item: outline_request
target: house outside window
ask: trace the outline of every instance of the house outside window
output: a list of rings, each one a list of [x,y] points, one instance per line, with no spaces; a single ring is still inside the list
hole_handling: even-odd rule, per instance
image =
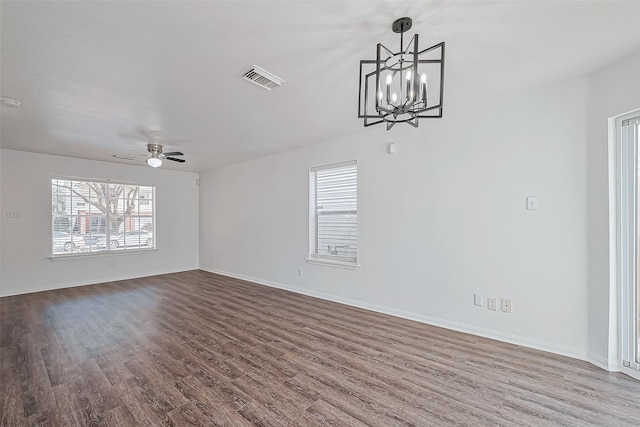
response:
[[[64,177],[51,177],[52,199],[52,257],[58,257],[92,253],[101,253],[152,250],[156,247],[154,235],[155,227],[155,186],[111,181],[92,180]]]

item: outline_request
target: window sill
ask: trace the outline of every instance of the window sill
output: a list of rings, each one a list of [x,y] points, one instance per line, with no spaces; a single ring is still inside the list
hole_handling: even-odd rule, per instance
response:
[[[152,252],[156,252],[158,251],[157,247],[152,249],[131,250],[123,251],[106,251],[96,252],[82,253],[63,255],[51,255],[46,258],[52,261],[62,261],[78,259],[93,258],[109,256],[118,256],[130,254],[136,254]]]
[[[347,269],[356,270],[360,268],[359,264],[350,263],[346,262],[329,260],[324,259],[310,258],[305,259],[309,264],[322,265],[327,266]]]

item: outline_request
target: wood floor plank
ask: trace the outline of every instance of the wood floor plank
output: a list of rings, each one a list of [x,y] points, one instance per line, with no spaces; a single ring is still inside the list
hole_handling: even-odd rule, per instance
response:
[[[278,419],[274,414],[270,413],[267,409],[262,407],[256,403],[251,402],[237,412],[252,425],[258,427],[293,427],[294,425],[291,421],[284,419]]]
[[[68,383],[59,384],[53,387],[51,410],[55,415],[60,425],[69,426],[79,426],[95,425],[100,423],[100,415],[95,411],[87,397],[82,391],[77,389],[71,378]]]
[[[288,380],[287,384],[298,389],[311,393],[316,390],[320,397],[316,402],[322,399],[346,414],[362,423],[373,425],[385,425],[379,420],[384,419],[387,408],[383,407],[376,399],[371,397],[366,393],[356,390],[327,374],[313,374],[309,375],[305,374],[300,374],[293,378]]]
[[[362,422],[341,411],[341,410],[323,400],[318,400],[306,410],[319,421],[321,425],[330,426],[361,427],[365,427],[369,425]]]
[[[199,380],[210,392],[215,394],[220,399],[224,402],[232,406],[237,410],[242,408],[252,401],[252,399],[230,382],[229,382],[224,378],[218,377],[205,370],[198,369],[194,371],[193,376]]]
[[[42,413],[51,408],[52,395],[53,391],[43,361],[39,361],[31,364],[29,369],[30,375],[21,379],[21,390],[23,402],[23,412],[25,417],[29,417],[36,414]]]
[[[129,369],[124,364],[132,359],[130,358],[120,358],[119,355],[105,354],[92,358],[110,384],[114,385],[127,380],[133,377],[133,375]]]
[[[198,355],[198,360],[206,360],[207,367],[215,367],[217,372],[227,376],[232,380],[243,375],[243,369],[233,362],[233,355],[225,351],[224,352],[218,352],[216,347],[210,346],[204,346],[192,341],[190,341],[183,344],[190,352],[190,354]]]
[[[26,419],[26,425],[33,427],[37,426],[48,427],[53,426],[62,425],[62,423],[58,422],[56,418],[52,416],[51,410],[45,411],[31,416]]]
[[[197,410],[193,404],[189,403],[184,405],[169,412],[168,415],[172,421],[177,426],[210,426],[221,425],[213,422],[205,414]]]
[[[176,387],[185,397],[189,401],[189,405],[183,406],[179,408],[178,412],[199,415],[198,419],[204,422],[202,425],[216,425],[223,426],[228,425],[247,426],[251,424],[237,412],[248,403],[246,402],[242,405],[237,405],[235,401],[231,402],[215,390],[208,387],[205,384],[193,377],[190,377],[176,382]],[[190,415],[182,414],[183,417],[190,419]]]
[[[112,427],[127,427],[137,425],[137,421],[126,406],[118,406],[107,411],[104,415],[103,421],[105,426]]]
[[[82,426],[87,425],[130,426],[192,425],[199,426],[460,426],[640,426],[640,382],[618,373],[608,373],[582,361],[426,325],[202,271],[191,271],[10,297],[0,298],[0,425]]]
[[[5,315],[1,321],[0,326],[0,348],[8,347],[12,344],[14,335],[14,328],[13,324],[8,315],[7,316],[5,310]]]
[[[158,369],[151,363],[149,359],[134,359],[124,365],[135,375],[127,381],[130,388],[137,390],[146,402],[163,415],[177,407],[181,406],[187,402],[175,387],[175,382],[173,377],[166,377],[164,372]]]
[[[0,385],[0,426],[4,427],[25,425],[26,423],[23,412],[23,403],[20,389],[20,385],[16,380],[16,382]]]
[[[173,421],[168,417],[167,413],[174,408],[156,400],[154,396],[149,396],[150,393],[142,388],[134,377],[129,380],[125,381],[116,384],[112,386],[120,398],[126,405],[126,409],[135,420],[134,426],[145,426],[174,425]],[[118,418],[112,422],[117,423],[123,414],[119,412],[106,415],[106,420],[116,416]]]
[[[12,384],[19,381],[19,374],[18,351],[15,345],[0,348],[0,385],[5,385]]]

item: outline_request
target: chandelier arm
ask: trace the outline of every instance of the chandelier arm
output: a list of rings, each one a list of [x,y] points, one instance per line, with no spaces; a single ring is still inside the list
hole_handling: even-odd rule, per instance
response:
[[[365,122],[364,126],[367,127],[372,126],[377,124],[382,123],[385,121],[381,119],[374,122],[370,122],[370,124],[367,120],[367,117],[365,117]],[[376,117],[378,117],[377,115]]]
[[[442,105],[435,105],[433,106],[432,106],[420,109],[420,113],[421,113],[442,108]],[[422,117],[437,117],[435,116],[419,116]]]
[[[444,57],[444,46],[445,42],[441,42],[437,44],[427,48],[419,52],[419,54],[422,54],[441,47],[443,48],[442,55],[440,56]]]
[[[381,49],[382,45],[379,43],[376,50],[376,69],[375,76],[376,84],[375,88],[376,92],[375,103],[376,109],[380,108],[382,102],[381,95],[380,72],[379,73],[380,63],[380,57]]]
[[[445,44],[446,43],[442,42],[440,43],[441,47],[441,58],[442,60],[440,66],[440,97],[439,104],[441,108],[440,111],[440,118],[442,115],[443,96],[444,92],[444,72]]]

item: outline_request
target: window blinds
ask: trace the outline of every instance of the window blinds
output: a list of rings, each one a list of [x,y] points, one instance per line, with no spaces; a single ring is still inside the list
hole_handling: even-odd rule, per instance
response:
[[[336,165],[324,166],[311,169],[310,174],[312,239],[312,250],[310,255],[313,257],[352,263],[357,263],[357,165],[354,161]]]

